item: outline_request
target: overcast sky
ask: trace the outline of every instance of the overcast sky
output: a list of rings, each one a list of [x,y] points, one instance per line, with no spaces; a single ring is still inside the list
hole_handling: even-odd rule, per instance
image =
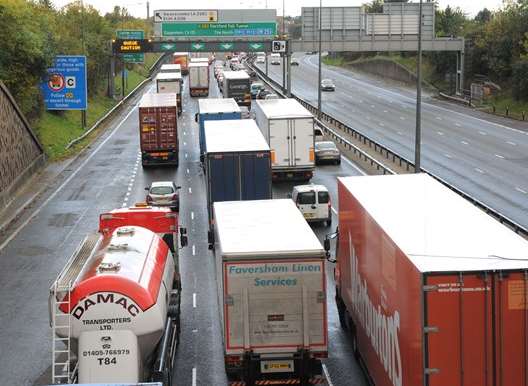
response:
[[[150,7],[151,11],[155,9],[204,9],[227,8],[231,9],[248,8],[265,8],[266,6],[277,9],[278,14],[282,15],[282,6],[283,0],[193,0],[189,2],[184,2],[190,6],[184,6],[183,1],[167,0],[150,0]],[[126,7],[135,16],[144,16],[146,13],[146,0],[124,0],[120,1],[110,0],[84,0],[84,4],[90,4],[99,10],[103,14],[110,11],[116,5]],[[497,9],[502,4],[502,0],[439,0],[440,7],[444,8],[449,5],[453,8],[457,6],[463,9],[468,15],[473,16],[480,10],[486,7],[489,9]],[[286,15],[300,15],[301,6],[319,6],[319,0],[285,0]],[[323,6],[358,6],[366,2],[366,0],[323,0]],[[67,4],[72,0],[53,0],[54,4],[59,8]]]

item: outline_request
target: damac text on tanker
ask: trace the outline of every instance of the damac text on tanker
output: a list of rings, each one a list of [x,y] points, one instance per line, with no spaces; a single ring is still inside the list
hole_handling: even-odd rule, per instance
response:
[[[389,378],[392,382],[394,386],[402,386],[402,366],[398,335],[400,325],[399,314],[396,310],[393,315],[385,315],[380,306],[381,305],[374,305],[368,294],[366,281],[361,276],[358,269],[358,260],[349,234],[350,255],[352,279],[352,301],[354,310],[373,347]]]

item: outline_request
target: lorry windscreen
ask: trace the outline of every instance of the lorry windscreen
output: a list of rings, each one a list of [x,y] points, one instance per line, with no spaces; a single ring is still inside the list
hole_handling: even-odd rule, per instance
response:
[[[309,192],[307,192],[299,193],[297,197],[297,203],[301,205],[315,204],[315,192],[313,191]]]

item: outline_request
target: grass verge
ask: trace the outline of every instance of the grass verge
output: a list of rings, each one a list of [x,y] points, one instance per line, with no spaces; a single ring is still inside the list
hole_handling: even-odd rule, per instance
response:
[[[84,131],[81,126],[81,111],[63,111],[59,112],[45,111],[34,125],[35,131],[44,148],[46,153],[50,160],[59,160],[69,156],[80,150],[87,142],[93,140],[92,135],[88,136],[82,143],[66,151],[66,145],[72,140],[82,135]],[[89,98],[87,113],[87,128],[91,127],[94,123],[113,107],[118,103],[118,101],[108,97],[104,93],[100,93],[96,98]],[[156,54],[146,54],[144,65],[133,65],[128,72],[128,80],[125,90],[126,96],[141,82],[148,77],[148,70],[160,56]],[[120,75],[116,77],[116,89],[120,90],[121,80]]]
[[[515,101],[509,92],[505,92],[492,97],[487,100],[483,106],[486,111],[492,113],[496,115],[509,117],[514,119],[523,120],[528,120],[528,103],[525,102]]]

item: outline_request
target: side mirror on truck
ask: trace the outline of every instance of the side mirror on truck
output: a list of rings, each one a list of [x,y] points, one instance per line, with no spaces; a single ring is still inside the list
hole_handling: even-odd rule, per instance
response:
[[[214,249],[214,245],[215,241],[214,234],[212,231],[208,231],[208,239],[209,249],[212,250]]]
[[[194,116],[195,122],[198,122],[198,115],[200,114],[196,113],[195,114],[195,118]]]
[[[188,245],[188,241],[187,230],[186,228],[180,228],[180,241],[181,247],[185,247]]]
[[[330,248],[331,250],[331,240],[334,239],[338,238],[339,234],[339,231],[337,227],[335,233],[327,234],[325,237],[323,246],[324,248],[326,257],[329,262],[334,263],[337,261],[337,247],[336,250],[336,257],[333,259],[331,259]]]

